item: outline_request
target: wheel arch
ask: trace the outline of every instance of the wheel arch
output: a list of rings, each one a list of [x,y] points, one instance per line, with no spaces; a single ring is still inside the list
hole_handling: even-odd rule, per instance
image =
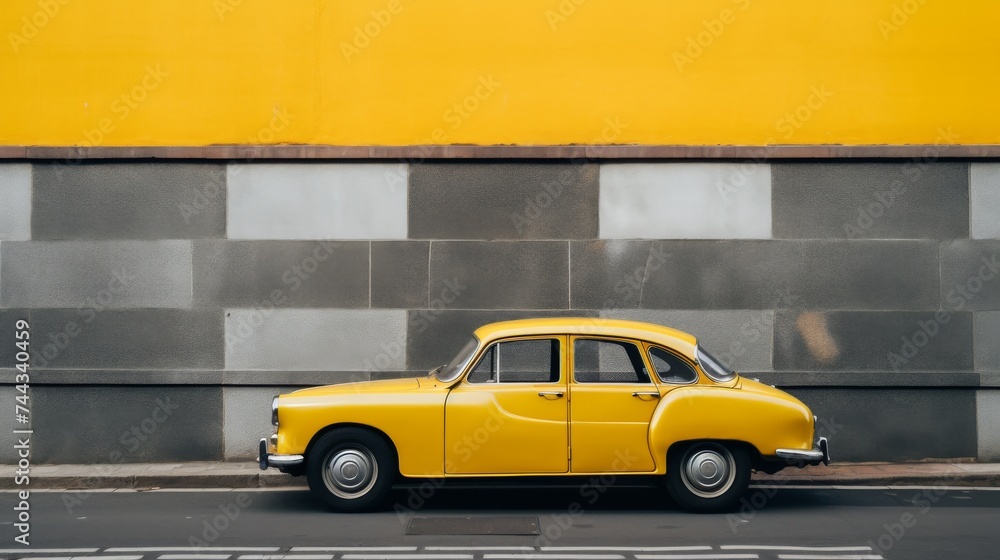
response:
[[[706,438],[692,438],[671,443],[668,447],[664,460],[666,466],[666,470],[669,471],[669,466],[672,453],[682,453],[685,448],[692,445],[700,443],[717,443],[729,447],[729,446],[740,447],[746,451],[750,459],[751,467],[755,470],[760,470],[767,462],[759,451],[756,446],[749,442],[736,439]]]
[[[368,431],[378,436],[386,442],[394,457],[398,470],[399,457],[398,450],[392,439],[382,430],[366,424],[347,422],[341,422],[328,425],[317,431],[310,440],[306,447],[304,455],[307,461],[316,443],[327,434],[336,430],[346,428],[355,428]]]

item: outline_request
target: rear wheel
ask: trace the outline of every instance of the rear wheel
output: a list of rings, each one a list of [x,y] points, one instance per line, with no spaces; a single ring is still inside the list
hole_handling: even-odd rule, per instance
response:
[[[740,445],[727,445],[717,442],[697,442],[671,451],[669,459],[667,487],[671,495],[677,503],[686,509],[702,512],[714,512],[730,510],[734,508],[749,486],[751,466],[747,451]]]
[[[348,427],[336,429],[322,436],[314,445],[307,459],[307,478],[311,491],[335,511],[350,512],[370,511],[382,505],[390,492],[397,469],[395,454],[382,437],[370,431],[359,428]]]

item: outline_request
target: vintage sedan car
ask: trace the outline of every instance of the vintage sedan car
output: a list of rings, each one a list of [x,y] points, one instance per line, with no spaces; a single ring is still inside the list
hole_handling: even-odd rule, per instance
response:
[[[814,444],[814,416],[806,405],[783,391],[740,376],[709,354],[692,335],[659,325],[629,321],[589,318],[548,318],[503,322],[481,326],[450,363],[417,378],[372,381],[311,388],[277,396],[271,405],[275,434],[259,441],[259,466],[307,477],[311,490],[336,511],[366,511],[382,505],[396,479],[487,477],[637,475],[663,481],[679,505],[695,511],[719,511],[734,507],[748,487],[752,469],[774,472],[785,467],[830,463],[827,441],[822,437]]]

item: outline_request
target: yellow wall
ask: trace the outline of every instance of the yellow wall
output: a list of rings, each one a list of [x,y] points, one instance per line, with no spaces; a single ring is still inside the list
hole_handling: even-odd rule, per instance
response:
[[[4,0],[0,6],[0,76],[0,145],[177,145],[303,143],[348,145],[641,143],[646,144],[809,144],[1000,143],[1000,32],[1000,2],[985,0],[842,0],[836,3],[795,0],[367,0],[361,1],[275,0]]]

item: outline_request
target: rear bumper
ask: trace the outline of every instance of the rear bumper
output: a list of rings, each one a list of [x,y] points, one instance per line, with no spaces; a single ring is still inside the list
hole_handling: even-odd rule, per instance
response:
[[[281,469],[302,464],[305,461],[303,455],[284,455],[273,453],[273,447],[267,438],[260,438],[259,445],[258,461],[261,470],[266,470],[272,467]]]
[[[799,462],[810,465],[817,465],[821,463],[828,466],[830,462],[829,445],[826,437],[820,437],[815,447],[810,450],[788,449],[777,449],[775,455],[790,462]]]

